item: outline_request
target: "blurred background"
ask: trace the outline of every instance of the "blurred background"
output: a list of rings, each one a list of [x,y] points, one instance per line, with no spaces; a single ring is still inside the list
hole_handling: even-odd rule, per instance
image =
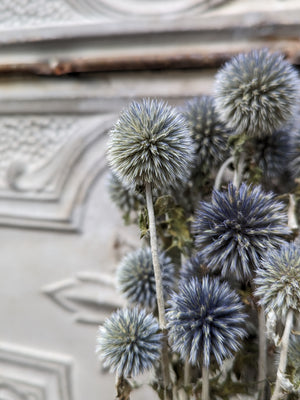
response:
[[[124,226],[120,212],[112,203],[107,190],[108,170],[105,155],[107,134],[121,110],[133,98],[151,97],[162,98],[174,105],[181,105],[187,99],[212,92],[215,73],[234,54],[264,47],[281,52],[297,67],[300,62],[300,0],[294,0],[54,0],[0,0],[0,296],[0,400],[108,400],[113,398],[115,379],[103,370],[95,355],[95,341],[98,325],[122,302],[114,287],[114,272],[122,255],[139,246],[139,232],[134,226]],[[133,399],[154,398],[149,389],[143,388],[134,394]]]

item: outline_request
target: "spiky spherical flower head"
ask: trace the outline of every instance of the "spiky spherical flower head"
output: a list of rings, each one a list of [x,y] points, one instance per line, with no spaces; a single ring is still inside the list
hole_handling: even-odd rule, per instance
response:
[[[118,289],[130,303],[136,305],[153,310],[156,308],[156,286],[152,258],[151,249],[146,247],[130,253],[125,256],[118,267],[117,274]],[[159,260],[162,276],[163,291],[166,299],[168,293],[173,289],[175,281],[174,270],[174,266],[170,258],[164,253],[162,251],[159,255]]]
[[[180,278],[181,282],[189,281],[193,277],[201,279],[207,274],[207,270],[205,266],[204,265],[203,258],[198,255],[194,255],[196,256],[193,256],[185,262],[182,266],[180,270]]]
[[[255,293],[260,298],[260,302],[265,308],[266,314],[272,310],[280,317],[284,318],[290,309],[299,312],[300,308],[300,247],[294,243],[286,243],[278,249],[269,250],[262,259],[261,265],[257,268],[255,282],[257,286]]]
[[[279,54],[271,54],[267,49],[255,50],[247,54],[241,54],[231,59],[218,73],[216,77],[215,93],[216,97],[216,108],[225,123],[238,134],[246,133],[250,137],[259,137],[271,134],[275,130],[279,128],[292,117],[298,97],[299,85],[298,76],[296,70]]]
[[[195,98],[185,103],[182,113],[187,122],[196,146],[195,151],[195,160],[197,168],[206,171],[215,166],[219,165],[224,159],[227,153],[227,143],[229,135],[229,131],[221,121],[215,109],[214,100],[213,96],[202,96],[204,97]]]
[[[246,316],[243,311],[243,305],[238,296],[230,287],[226,282],[221,283],[217,278],[204,277],[200,282],[197,278],[192,278],[191,280],[180,285],[179,293],[173,293],[170,303],[170,307],[167,311],[167,315],[170,341],[174,351],[178,352],[183,360],[187,360],[194,365],[201,362],[208,368],[210,364],[212,354],[220,366],[224,359],[232,357],[233,353],[239,349],[241,340],[245,335],[244,323]]]
[[[132,377],[138,375],[151,368],[160,356],[160,352],[162,335],[158,332],[159,328],[157,320],[151,314],[147,314],[145,310],[136,307],[132,309],[121,309],[112,314],[111,317],[105,320],[104,325],[98,328],[96,352],[103,361],[104,367],[109,367],[111,372],[116,372],[117,376]]]
[[[291,123],[273,132],[271,135],[263,137],[255,138],[253,145],[253,160],[259,167],[262,170],[264,178],[269,179],[280,177],[286,170],[287,172],[288,165],[292,157],[294,151],[292,146],[293,129]]]
[[[111,173],[109,177],[108,188],[110,196],[113,202],[122,210],[126,212],[129,212],[133,210],[138,210],[139,206],[145,204],[145,199],[141,194],[134,190],[132,186],[128,186],[123,183],[114,173]]]
[[[220,270],[223,277],[232,276],[241,282],[251,278],[255,268],[259,265],[261,257],[268,248],[274,248],[284,243],[283,236],[290,233],[287,225],[287,217],[284,211],[284,204],[275,200],[275,194],[264,192],[260,186],[253,187],[242,183],[239,189],[229,183],[228,192],[213,191],[211,202],[201,202],[193,226],[195,237],[195,243],[208,268],[214,271]]]
[[[193,143],[189,130],[183,117],[163,101],[149,99],[145,99],[140,102],[134,101],[121,114],[119,119],[110,133],[110,140],[108,146],[108,160],[113,170],[120,179],[124,179],[131,183],[142,184],[152,183],[154,187],[169,187],[177,185],[188,178],[193,155]]]

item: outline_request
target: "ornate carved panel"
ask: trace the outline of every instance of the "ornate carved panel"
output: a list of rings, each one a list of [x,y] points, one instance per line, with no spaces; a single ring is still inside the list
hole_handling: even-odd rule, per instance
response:
[[[0,122],[0,178],[0,226],[9,226],[46,229],[71,230],[79,230],[82,213],[82,206],[91,186],[96,178],[105,170],[104,144],[106,131],[110,128],[115,118],[110,115],[98,116],[32,116],[21,116],[1,117]]]
[[[36,351],[31,349],[18,347],[3,343],[0,343],[0,400],[72,400],[72,363],[69,358],[61,356],[55,356]]]
[[[66,279],[66,280],[54,283],[44,288],[43,292],[51,298],[55,303],[68,312],[73,314],[75,321],[80,322],[99,325],[103,322],[105,318],[118,308],[121,308],[125,302],[116,292],[116,288],[115,281],[111,275],[83,272],[77,274],[75,278]]]

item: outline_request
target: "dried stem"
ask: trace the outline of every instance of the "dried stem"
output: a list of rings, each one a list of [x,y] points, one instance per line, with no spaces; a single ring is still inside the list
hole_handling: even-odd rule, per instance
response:
[[[116,400],[130,400],[130,394],[132,389],[130,383],[122,376],[117,376],[116,379],[116,389],[117,393],[116,396]]]
[[[289,226],[291,230],[296,230],[298,229],[298,225],[296,216],[296,212],[295,207],[296,209],[296,203],[295,198],[293,194],[289,194],[289,199],[288,218],[288,226]]]
[[[259,338],[259,350],[258,373],[258,400],[264,400],[264,391],[266,382],[267,372],[267,347],[266,330],[265,311],[262,305],[258,310],[258,316]]]
[[[235,169],[233,181],[233,185],[237,187],[237,188],[240,186],[244,169],[245,159],[245,154],[246,153],[242,152],[239,157],[236,163],[236,167]]]
[[[147,182],[146,187],[146,199],[148,214],[149,223],[150,239],[153,266],[156,286],[156,292],[158,311],[159,325],[164,335],[162,343],[162,354],[161,358],[162,370],[164,386],[164,399],[172,399],[172,392],[170,382],[169,358],[168,354],[167,331],[164,301],[161,269],[159,264],[158,249],[156,229],[151,184]]]
[[[277,377],[274,391],[271,400],[279,400],[281,396],[281,385],[282,377],[284,376],[286,368],[287,361],[287,357],[289,341],[290,333],[292,328],[293,322],[293,310],[289,310],[287,314],[286,322],[284,331],[281,342],[281,347],[280,358],[277,373]]]
[[[201,400],[209,400],[209,368],[204,365],[203,364],[202,371],[202,396]]]
[[[230,164],[234,162],[234,158],[235,157],[231,156],[222,164],[217,174],[216,179],[215,177],[214,189],[219,190],[220,188],[223,177],[226,170],[229,165]]]

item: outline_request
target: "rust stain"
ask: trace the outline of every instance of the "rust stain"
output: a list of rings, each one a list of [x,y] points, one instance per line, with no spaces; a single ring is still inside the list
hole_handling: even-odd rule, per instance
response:
[[[157,70],[191,69],[212,68],[218,68],[233,56],[245,50],[241,47],[231,51],[217,52],[181,53],[177,53],[134,55],[106,57],[95,57],[66,60],[62,59],[52,64],[47,60],[34,63],[6,64],[0,64],[0,73],[25,73],[41,75],[49,75],[60,76],[73,73],[90,72],[130,71]],[[288,47],[285,41],[284,46],[282,46],[278,43],[270,41],[270,47],[264,40],[264,47],[268,47],[273,51],[279,51],[283,53],[289,61],[296,65],[300,65],[300,40],[290,41]]]

